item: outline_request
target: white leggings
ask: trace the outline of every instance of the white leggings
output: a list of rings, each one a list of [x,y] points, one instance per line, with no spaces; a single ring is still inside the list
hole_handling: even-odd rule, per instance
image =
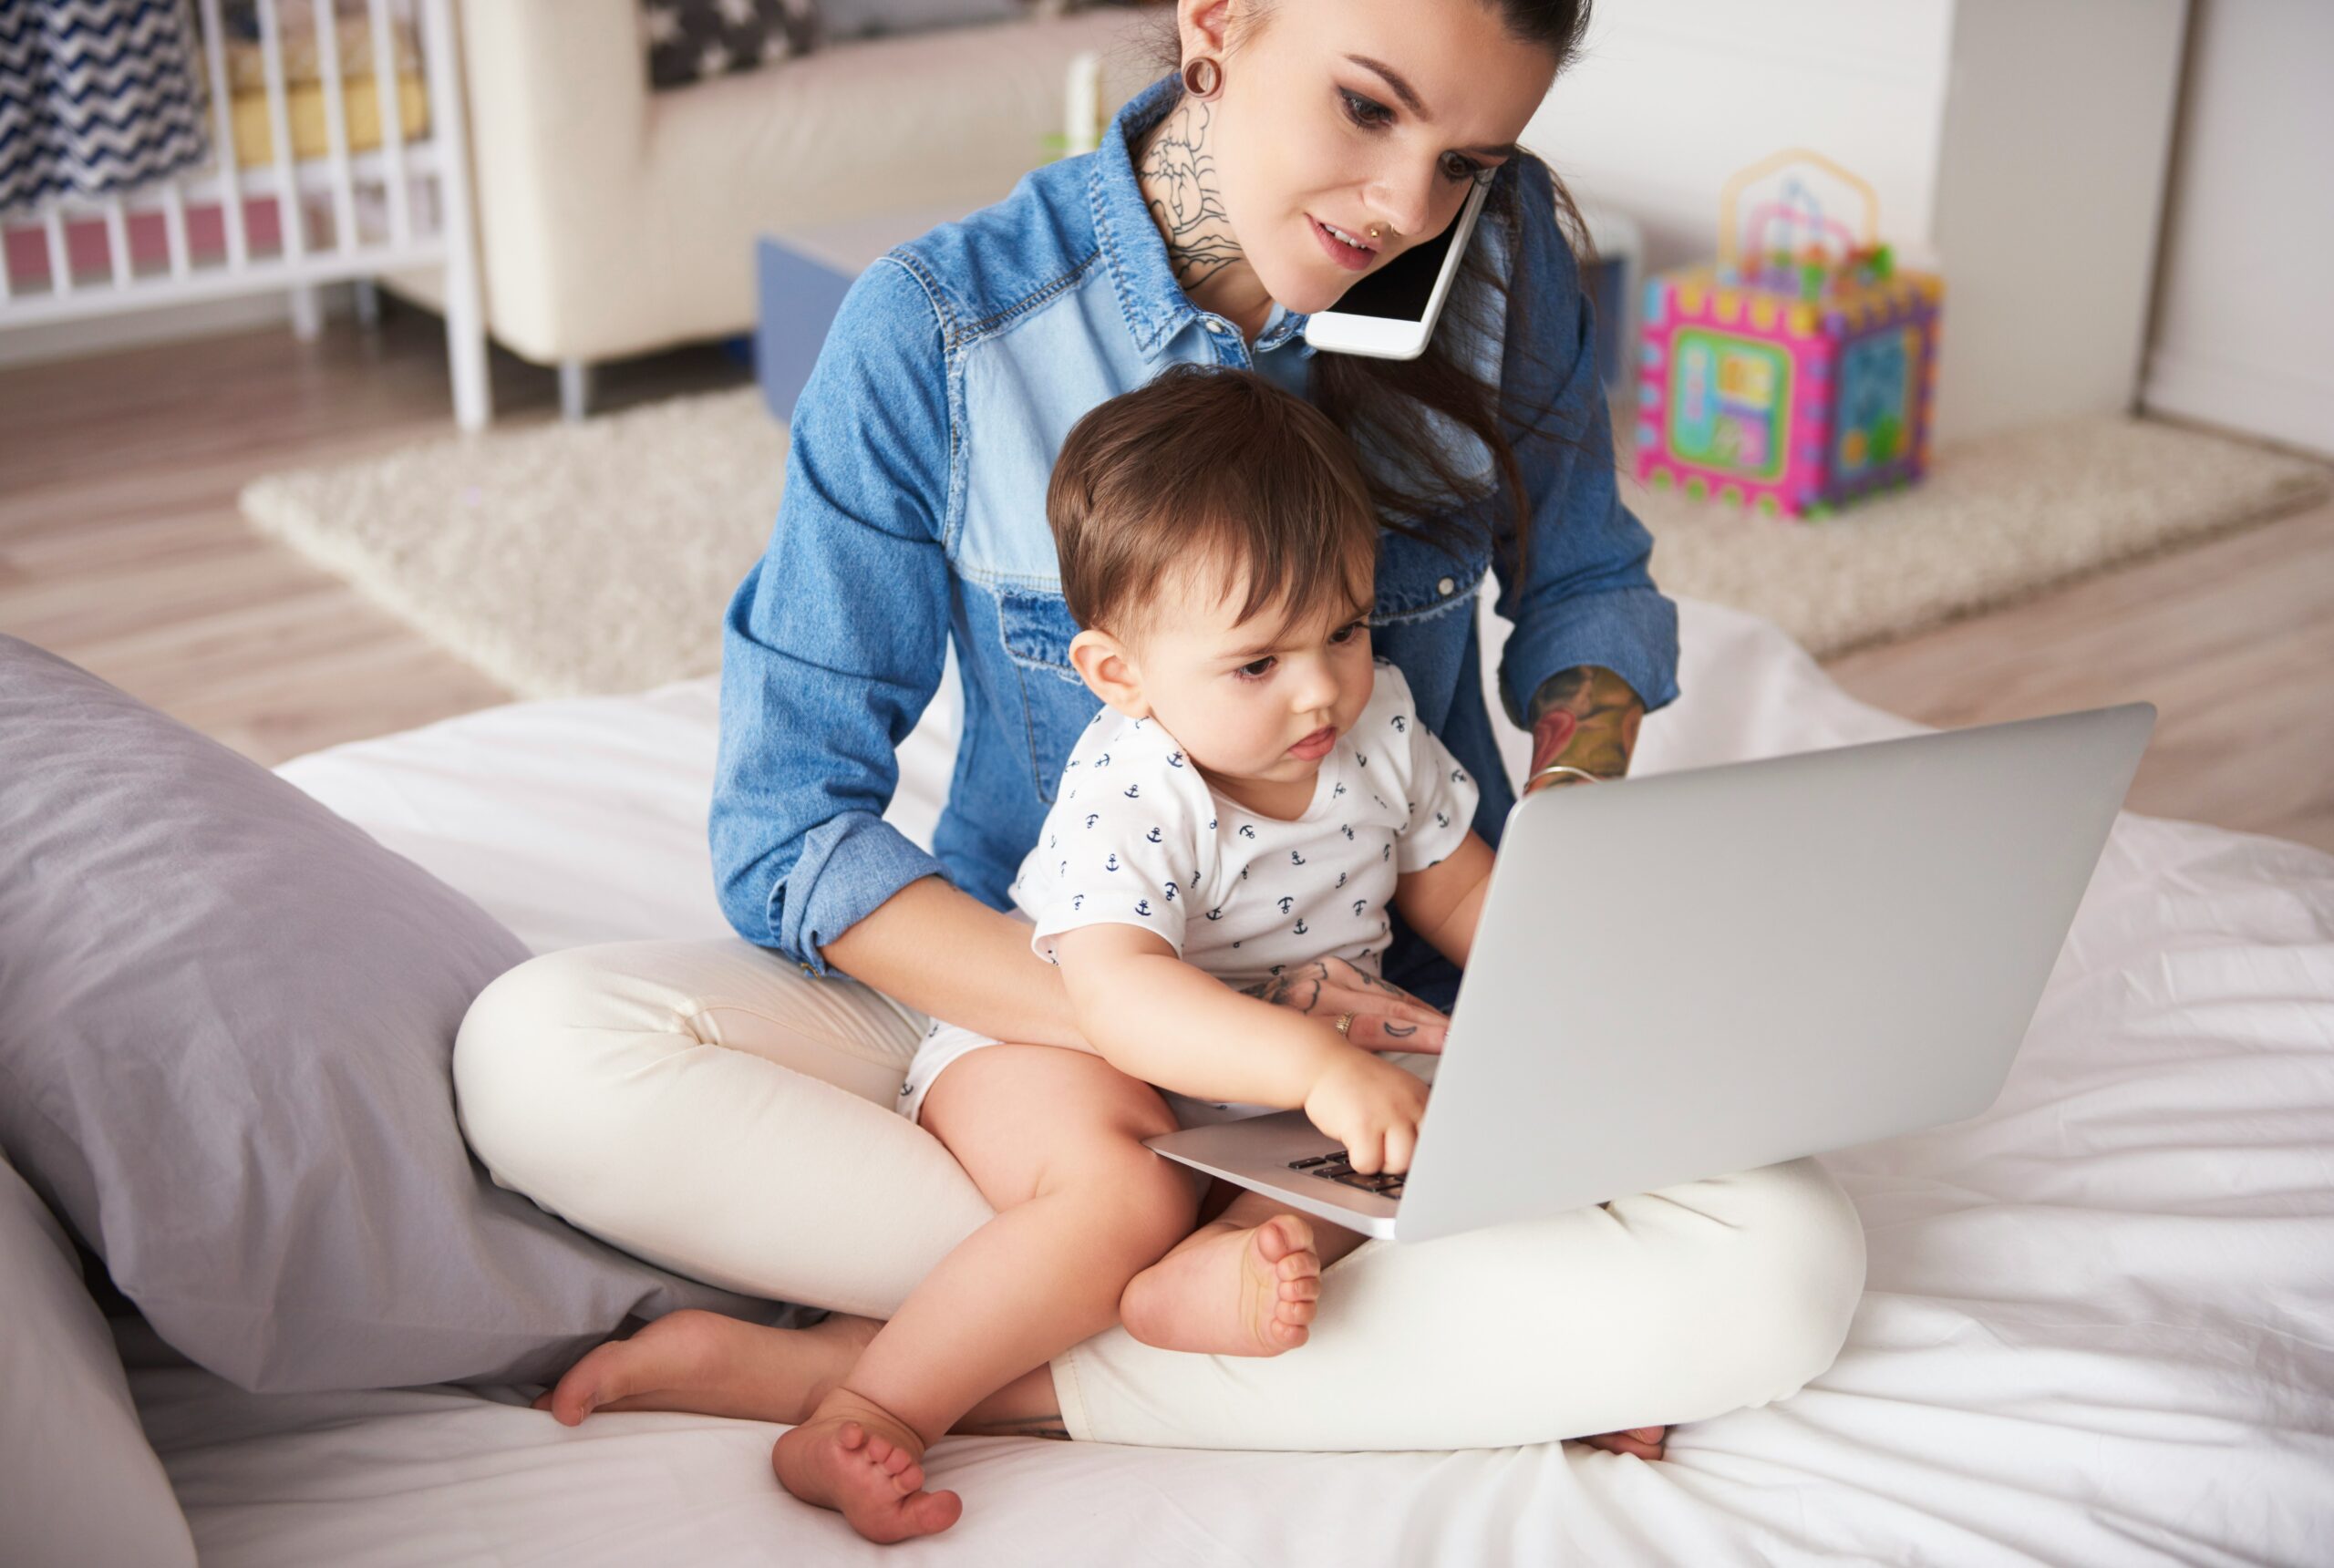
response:
[[[1115,1327],[1064,1352],[1050,1364],[1064,1424],[1077,1439],[1169,1447],[1265,1449],[1441,1449],[1536,1443],[1642,1426],[1689,1423],[1789,1396],[1832,1365],[1864,1282],[1864,1237],[1853,1204],[1815,1160],[1804,1159],[1425,1243],[1368,1243],[1325,1271],[1319,1312],[1306,1346],[1275,1358],[1224,1357],[1155,1350]],[[733,939],[619,944],[546,954],[503,975],[480,995],[462,1026],[454,1064],[461,1124],[495,1179],[594,1235],[647,1260],[743,1294],[888,1318],[934,1264],[994,1212],[941,1143],[893,1109],[924,1016],[852,980],[811,977],[781,956]]]

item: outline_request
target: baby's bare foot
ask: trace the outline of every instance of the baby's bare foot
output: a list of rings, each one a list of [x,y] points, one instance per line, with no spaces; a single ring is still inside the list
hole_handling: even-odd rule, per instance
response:
[[[882,1325],[873,1320],[835,1314],[805,1330],[776,1329],[700,1310],[685,1309],[651,1322],[628,1339],[606,1341],[581,1357],[533,1407],[549,1411],[564,1425],[575,1426],[594,1411],[679,1410],[790,1423],[801,1422],[844,1375]]]
[[[886,1543],[946,1530],[962,1515],[961,1499],[953,1491],[925,1492],[920,1460],[923,1445],[913,1431],[873,1403],[839,1388],[826,1396],[810,1419],[780,1437],[773,1449],[772,1465],[778,1479],[790,1493],[806,1501],[842,1512],[855,1531],[873,1542]]]
[[[1121,1321],[1137,1340],[1161,1348],[1218,1355],[1274,1356],[1305,1344],[1317,1309],[1321,1267],[1309,1222],[1296,1214],[1280,1214],[1249,1229],[1219,1222],[1202,1228],[1127,1285],[1120,1303]]]

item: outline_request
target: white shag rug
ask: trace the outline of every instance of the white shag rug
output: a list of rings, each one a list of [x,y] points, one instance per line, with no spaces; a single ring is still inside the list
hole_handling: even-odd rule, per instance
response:
[[[721,616],[730,593],[766,545],[782,487],[786,436],[750,387],[675,399],[574,425],[444,438],[361,462],[263,476],[242,492],[245,516],[522,696],[634,691],[718,668]],[[1664,591],[1740,606],[1772,618],[1819,656],[1911,634],[2141,554],[2311,504],[2329,492],[2328,469],[2245,444],[2148,421],[2098,417],[1983,438],[1941,451],[1924,484],[1815,523],[1765,518],[1622,481],[1624,496],[1658,536],[1651,569]]]

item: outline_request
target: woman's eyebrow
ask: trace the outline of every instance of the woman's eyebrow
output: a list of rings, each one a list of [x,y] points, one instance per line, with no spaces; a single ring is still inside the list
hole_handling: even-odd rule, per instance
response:
[[[1431,123],[1432,118],[1409,83],[1390,67],[1368,57],[1349,54],[1344,57],[1349,61],[1373,72],[1381,77],[1405,107],[1422,120]]]
[[[1405,107],[1423,122],[1432,124],[1432,117],[1410,85],[1391,67],[1369,57],[1348,54],[1345,57],[1350,62],[1371,71],[1379,77]],[[1492,158],[1513,157],[1518,151],[1514,142],[1498,146],[1478,146],[1455,150]]]

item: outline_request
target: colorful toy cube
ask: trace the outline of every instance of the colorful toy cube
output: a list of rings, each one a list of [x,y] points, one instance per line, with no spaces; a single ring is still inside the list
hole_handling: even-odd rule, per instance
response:
[[[1877,212],[1868,185],[1818,155],[1795,149],[1743,171],[1727,187],[1719,264],[1664,273],[1647,281],[1641,333],[1637,472],[1647,484],[1718,497],[1766,513],[1816,518],[1869,493],[1916,480],[1926,467],[1943,282],[1934,274],[1899,271],[1874,235]],[[1788,182],[1780,198],[1753,210],[1747,233],[1737,228],[1734,211],[1745,186],[1779,170],[1812,162],[1864,193],[1867,211],[1861,242],[1823,213],[1803,182]],[[1771,239],[1779,225],[1788,231],[1784,243]]]

